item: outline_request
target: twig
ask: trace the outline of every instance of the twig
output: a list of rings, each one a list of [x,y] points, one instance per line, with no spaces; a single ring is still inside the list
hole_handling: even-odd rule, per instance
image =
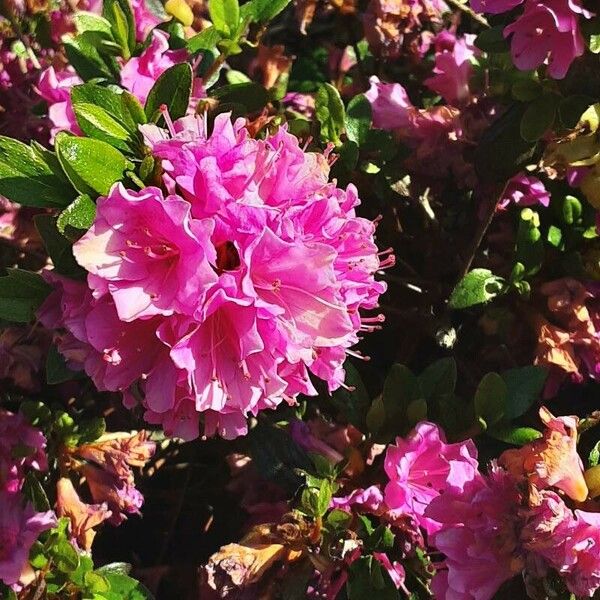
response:
[[[471,18],[485,27],[489,29],[490,25],[489,22],[481,15],[472,10],[470,7],[464,4],[458,0],[446,0],[448,4],[452,6],[467,15]]]
[[[476,253],[483,240],[487,231],[493,220],[498,205],[504,193],[505,187],[502,187],[500,193],[494,195],[494,201],[490,202],[484,219],[480,224],[473,240],[466,259],[460,272],[459,281],[465,276],[470,269]]]

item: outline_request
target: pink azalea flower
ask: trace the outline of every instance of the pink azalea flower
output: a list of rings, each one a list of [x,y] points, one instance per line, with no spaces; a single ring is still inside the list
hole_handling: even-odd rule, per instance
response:
[[[348,496],[342,497],[333,497],[331,501],[331,508],[338,508],[350,512],[353,507],[365,512],[378,513],[384,506],[384,498],[382,493],[378,486],[370,486],[365,489],[359,488],[352,491]]]
[[[357,341],[357,334],[379,328],[382,316],[361,317],[360,310],[374,309],[385,286],[373,279],[376,271],[394,263],[391,255],[381,261],[373,240],[375,224],[354,214],[358,199],[353,185],[344,191],[327,182],[329,166],[323,155],[304,152],[295,138],[282,129],[263,140],[250,139],[242,121],[232,124],[228,115],[218,115],[209,137],[201,117],[187,117],[172,125],[167,115],[171,135],[151,125],[142,129],[163,167],[166,188],[183,194],[164,197],[156,187],[133,193],[117,185],[106,198],[100,198],[94,226],[75,246],[75,257],[89,271],[88,286],[52,275],[56,289],[38,312],[44,325],[59,329],[57,345],[72,363],[79,362],[100,389],[123,391],[129,408],[138,403],[127,387],[138,381],[148,422],[161,424],[169,434],[191,439],[199,434],[199,415],[203,416],[204,435],[218,434],[230,438],[246,432],[246,417],[284,402],[293,403],[298,394],[316,395],[308,371],[326,380],[331,390],[343,385],[345,351]]]
[[[14,414],[7,411],[0,411],[0,491],[17,492],[21,489],[27,469],[46,471],[48,467],[46,452],[46,438],[39,430],[31,426],[21,413]]]
[[[141,103],[145,104],[149,92],[158,78],[165,70],[174,65],[186,61],[188,57],[187,49],[169,50],[168,34],[160,30],[153,30],[151,42],[139,57],[134,57],[127,61],[121,71],[121,82],[124,87],[139,99]]]
[[[55,526],[56,520],[53,511],[41,512],[36,512],[31,504],[23,505],[23,500],[20,494],[12,494],[0,490],[0,580],[9,586],[18,589],[21,573],[28,564],[29,551],[32,545],[41,533]]]
[[[517,487],[513,479],[501,470],[493,470],[488,478],[476,477],[465,484],[462,490],[450,487],[441,495],[434,498],[425,512],[426,516],[439,524],[438,529],[429,538],[429,542],[447,557],[433,578],[432,585],[436,600],[490,600],[501,585],[521,571],[524,565],[519,546],[518,510],[521,500]]]
[[[545,2],[531,1],[526,4],[523,14],[503,30],[505,37],[512,35],[511,52],[514,63],[521,71],[534,69],[547,62],[549,75],[556,80],[564,78],[571,64],[577,57],[582,55],[585,49],[585,43],[580,28],[578,15],[591,16],[574,0],[549,0]]]
[[[385,83],[380,81],[378,77],[372,76],[370,79],[370,89],[364,94],[371,104],[374,127],[387,130],[405,127],[409,124],[409,119],[408,110],[414,108],[404,87],[398,83]]]
[[[136,31],[136,40],[143,43],[150,31],[163,21],[153,13],[147,6],[145,0],[131,0],[131,6],[133,11]]]
[[[90,273],[89,284],[96,295],[101,295],[107,288],[114,301],[120,320],[129,321],[158,314],[169,315],[175,311],[186,312],[202,298],[209,286],[216,282],[217,276],[208,262],[216,260],[215,252],[210,242],[213,223],[190,222],[190,204],[175,195],[164,198],[160,189],[150,186],[139,192],[129,191],[120,184],[115,184],[108,196],[98,201],[96,218],[91,228],[73,247],[76,260]]]
[[[498,205],[498,209],[505,209],[512,203],[521,207],[541,205],[545,207],[549,206],[550,200],[550,195],[541,181],[536,177],[520,173],[508,181],[503,196]]]
[[[411,595],[405,584],[406,573],[404,567],[399,562],[395,561],[392,563],[387,554],[379,552],[374,552],[373,555],[375,559],[379,561],[386,570],[395,586],[397,589],[401,589],[407,596]]]
[[[467,102],[470,97],[469,81],[473,72],[471,60],[476,54],[474,43],[475,35],[468,34],[461,38],[455,39],[451,48],[445,47],[436,51],[434,71],[434,76],[426,79],[424,83],[431,89],[442,96],[450,104],[457,105]]]
[[[390,445],[387,450],[384,464],[386,473],[390,480],[385,489],[385,503],[393,513],[401,514],[405,513],[415,517],[419,524],[429,533],[437,531],[440,526],[426,514],[426,509],[433,499],[450,488],[462,490],[468,482],[478,477],[477,452],[472,440],[454,444],[446,444],[443,433],[436,424],[425,422],[418,424],[407,439],[397,438],[395,445]]]
[[[52,66],[42,72],[38,84],[38,90],[41,97],[48,102],[48,115],[53,125],[51,132],[51,140],[53,140],[57,133],[63,130],[79,135],[83,134],[82,133],[77,123],[70,99],[70,89],[74,86],[83,83],[79,76],[71,70],[66,69],[58,72]]]

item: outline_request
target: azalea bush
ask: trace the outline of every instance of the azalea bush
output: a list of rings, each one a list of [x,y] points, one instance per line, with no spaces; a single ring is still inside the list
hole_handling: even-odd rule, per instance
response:
[[[0,14],[0,599],[135,600],[177,598],[392,600],[580,599],[600,596],[600,8],[590,0],[166,0],[3,0]]]

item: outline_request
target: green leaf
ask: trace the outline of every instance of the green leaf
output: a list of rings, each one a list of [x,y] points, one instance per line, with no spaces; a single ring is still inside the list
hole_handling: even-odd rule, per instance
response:
[[[322,516],[326,513],[329,508],[332,496],[332,490],[330,482],[324,478],[319,489],[316,508],[318,516]]]
[[[37,310],[41,305],[52,289],[43,279],[40,275],[19,269],[7,269],[8,275],[0,278],[0,318],[10,321],[27,323],[33,319]]]
[[[600,462],[600,441],[595,444],[595,445],[590,452],[588,458],[588,463],[589,467],[593,467],[597,466]]]
[[[135,38],[131,47],[130,48],[129,24],[126,15],[118,2],[112,2],[112,30],[115,41],[118,43],[121,49],[121,54],[124,59],[127,60],[131,57],[131,51],[135,44]]]
[[[115,574],[128,576],[132,569],[132,565],[130,563],[122,562],[114,562],[101,566],[95,571],[103,575]]]
[[[536,401],[540,396],[544,387],[548,372],[544,367],[534,366],[526,366],[524,367],[514,368],[503,372],[502,377],[506,385],[507,391],[507,399],[504,416],[509,420],[517,418],[523,415]]]
[[[524,208],[520,214],[519,227],[517,233],[517,246],[515,259],[523,265],[524,269],[523,277],[528,277],[537,273],[540,269],[543,263],[545,255],[545,249],[544,242],[540,228],[540,221],[538,213],[530,208]]]
[[[87,31],[77,36],[67,40],[63,43],[68,60],[80,76],[85,81],[95,78],[104,78],[113,79],[113,73],[106,61],[100,54],[98,50],[98,36],[105,35],[94,31]]]
[[[57,208],[67,206],[75,196],[74,191],[65,177],[60,171],[54,169],[52,162],[49,163],[48,157],[54,158],[53,154],[48,151],[39,154],[32,148],[16,140],[0,136],[0,194],[15,202],[25,206]]]
[[[510,48],[509,43],[504,37],[503,33],[504,25],[499,25],[484,30],[479,34],[475,40],[475,46],[484,52],[491,53],[508,52]]]
[[[282,11],[283,11],[290,2],[290,0],[252,0],[245,4],[242,10],[245,9],[253,21],[263,23],[270,21]]]
[[[112,90],[93,83],[85,83],[85,84],[74,86],[71,91],[71,100],[74,107],[80,104],[89,104],[97,106],[105,111],[134,137],[139,135],[138,126],[147,122],[144,111],[138,100],[131,94],[125,91],[118,93]]]
[[[534,142],[542,138],[545,133],[553,126],[556,115],[558,103],[558,97],[549,93],[538,98],[531,102],[522,117],[520,129],[521,136],[525,141]]]
[[[93,31],[105,33],[109,39],[112,38],[111,23],[106,19],[94,13],[82,11],[78,11],[73,14],[73,20],[77,33],[83,33],[86,31]]]
[[[326,521],[327,525],[335,530],[343,530],[348,528],[352,520],[352,515],[344,510],[338,509],[333,509],[328,515]]]
[[[346,113],[346,124],[345,122],[346,133],[349,139],[354,142],[360,147],[366,140],[372,125],[372,112],[370,103],[363,93],[354,97],[348,105]]]
[[[96,205],[88,195],[80,195],[64,210],[61,213],[57,220],[57,228],[61,234],[65,234],[65,228],[68,227],[81,230],[87,230],[92,224],[94,220],[96,212]]]
[[[124,45],[132,52],[135,47],[136,42],[135,35],[135,21],[132,9],[129,0],[104,0],[102,11],[103,16],[112,24],[113,35],[119,30],[118,36],[122,36]],[[118,39],[117,35],[114,36]]]
[[[385,407],[382,396],[378,396],[373,401],[366,416],[366,424],[369,432],[375,434],[381,430],[385,423],[386,419],[386,414]]]
[[[560,248],[562,244],[563,236],[561,229],[553,225],[551,225],[548,230],[547,236],[547,240],[549,244],[556,248]]]
[[[475,414],[477,417],[483,419],[488,426],[496,424],[504,417],[506,409],[508,394],[508,389],[506,383],[498,373],[492,372],[485,375],[480,382],[475,394],[474,402]]]
[[[558,107],[558,112],[561,123],[566,129],[574,129],[587,109],[594,103],[594,98],[584,95],[578,94],[569,96],[561,101]]]
[[[381,567],[378,561],[371,556],[363,556],[352,562],[349,569],[349,575],[346,588],[348,600],[364,600],[370,598],[381,600],[400,600],[400,593],[396,588],[388,574]]]
[[[385,423],[384,432],[389,439],[396,435],[406,433],[410,427],[406,415],[408,407],[415,399],[422,397],[423,393],[421,389],[419,379],[406,366],[399,364],[393,365],[384,382],[382,394],[382,401],[384,409]]]
[[[338,90],[332,85],[328,83],[324,83],[319,86],[315,99],[315,115],[321,127],[320,132],[322,141],[327,142],[332,142],[337,145],[340,143],[340,135],[344,129],[345,125],[345,111],[343,103]]]
[[[167,106],[171,119],[176,119],[185,115],[188,107],[191,94],[193,73],[190,65],[186,63],[181,63],[172,66],[161,74],[151,89],[148,96],[145,107],[145,112],[148,119],[153,119],[162,105]]]
[[[104,141],[87,138],[75,137],[62,132],[56,136],[55,145],[58,158],[65,172],[77,190],[82,194],[87,194],[93,197],[100,195],[107,195],[114,183],[122,179],[126,170],[132,168],[131,163],[117,150]]]
[[[425,399],[435,398],[441,396],[453,393],[457,382],[457,366],[454,357],[447,357],[436,361],[427,367],[419,376],[420,388]]]
[[[34,216],[34,222],[57,272],[68,277],[75,278],[81,277],[85,275],[85,271],[77,264],[73,255],[71,242],[59,232],[57,225],[57,218],[46,214],[42,214]]]
[[[209,0],[208,5],[209,15],[214,27],[226,37],[233,38],[237,31],[240,19],[239,5],[238,0]]]
[[[153,600],[153,597],[149,590],[138,581],[126,575],[115,573],[101,573],[108,582],[110,586],[110,592],[103,593],[99,596],[108,600]]]
[[[44,489],[40,482],[31,470],[25,477],[22,489],[22,493],[26,498],[30,500],[37,512],[44,512],[51,509],[51,505]]]
[[[214,50],[223,37],[223,34],[217,30],[214,26],[210,26],[194,36],[187,41],[187,48],[190,53],[195,53],[204,50]]]
[[[269,96],[267,90],[261,85],[254,82],[243,83],[224,85],[212,90],[210,95],[219,100],[220,103],[227,103],[240,104],[244,106],[248,113],[253,113],[259,111],[269,102]]]
[[[449,299],[448,306],[453,309],[462,309],[479,304],[486,303],[502,292],[506,281],[503,278],[496,276],[488,269],[477,268],[467,273],[454,289]]]
[[[78,103],[73,106],[74,111],[78,125],[87,136],[104,141],[121,150],[127,151],[131,151],[130,132],[124,127],[106,111],[102,108],[93,104],[85,103]]]
[[[534,100],[540,96],[543,91],[542,85],[536,80],[529,78],[519,77],[512,85],[511,92],[514,99],[524,102],[528,102]]]
[[[595,54],[600,54],[600,34],[590,35],[588,42],[588,46],[591,52]]]
[[[76,570],[79,565],[79,555],[71,543],[65,538],[60,537],[51,547],[49,551],[55,565],[60,571],[68,573]]]
[[[542,433],[533,428],[527,427],[507,427],[497,428],[487,429],[487,434],[496,439],[505,443],[517,446],[522,446],[542,437]]]
[[[46,361],[46,380],[49,385],[59,384],[73,379],[79,376],[79,374],[72,371],[67,366],[65,358],[60,354],[55,345],[52,345],[49,350]]]

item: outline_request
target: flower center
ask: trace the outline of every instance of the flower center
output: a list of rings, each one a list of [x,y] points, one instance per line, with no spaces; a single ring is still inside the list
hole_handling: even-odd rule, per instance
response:
[[[225,271],[231,271],[237,269],[241,263],[238,252],[232,241],[226,241],[217,246],[216,249],[217,258],[216,263],[217,273],[220,274]]]

